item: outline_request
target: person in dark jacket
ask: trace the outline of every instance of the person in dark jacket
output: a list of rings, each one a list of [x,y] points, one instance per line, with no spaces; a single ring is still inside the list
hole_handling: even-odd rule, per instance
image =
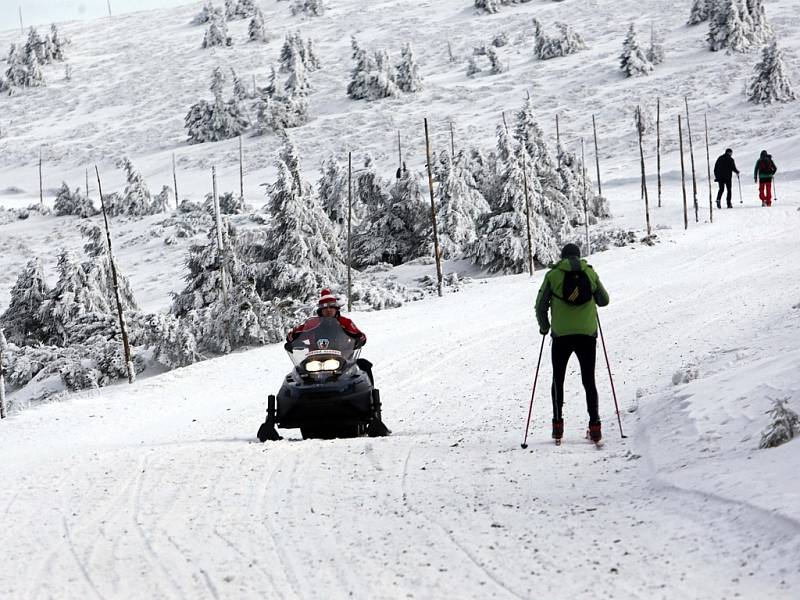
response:
[[[777,169],[772,157],[766,150],[762,150],[760,156],[755,165],[754,172],[754,182],[759,183],[759,197],[763,206],[771,207],[772,201],[772,182]]]
[[[589,435],[592,441],[599,442],[602,438],[595,375],[597,328],[597,306],[609,305],[609,296],[592,267],[580,257],[580,250],[576,244],[565,244],[561,252],[561,259],[545,276],[536,300],[536,315],[541,335],[551,332],[552,344],[553,381],[551,391],[553,409],[552,436],[558,443],[563,435],[563,422],[562,411],[566,370],[570,356],[574,352],[578,357],[589,416]],[[579,271],[585,272],[591,291],[587,301],[581,304],[574,304],[564,298],[564,283],[569,273]],[[548,309],[552,314],[552,329],[548,314]]]
[[[719,188],[716,202],[717,208],[721,208],[721,200],[724,189],[727,185],[727,208],[732,208],[732,191],[731,187],[732,179],[732,175],[734,172],[739,176],[739,171],[732,156],[733,150],[729,148],[717,160],[714,167],[714,173],[715,181],[718,182]]]

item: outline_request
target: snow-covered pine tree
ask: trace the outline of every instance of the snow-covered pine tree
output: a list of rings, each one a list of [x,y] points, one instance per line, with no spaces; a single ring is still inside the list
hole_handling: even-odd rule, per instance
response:
[[[520,273],[527,269],[528,260],[526,208],[521,155],[528,154],[523,146],[519,146],[510,160],[505,164],[502,176],[502,189],[497,206],[491,212],[480,219],[478,230],[478,239],[469,247],[467,254],[474,263],[492,272]],[[534,258],[539,264],[548,265],[558,257],[557,242],[541,211],[543,196],[538,181],[535,177],[529,177],[527,186],[531,213],[531,235]],[[525,156],[525,164],[531,164],[530,158]]]
[[[212,16],[209,20],[202,45],[203,48],[210,48],[218,46],[232,46],[232,39],[228,34],[227,25],[226,20],[214,12]]]
[[[338,230],[346,229],[348,214],[348,177],[347,173],[334,156],[330,157],[323,161],[321,168],[321,176],[318,182],[318,193],[321,205],[327,216]]]
[[[535,116],[532,99],[530,97],[525,100],[522,107],[516,114],[516,123],[513,135],[515,140],[524,146],[527,154],[531,161],[530,171],[539,182],[542,189],[546,191],[558,189],[559,183],[559,177],[557,173],[555,164],[548,148],[544,133]],[[507,162],[510,158],[505,154],[511,146],[507,143],[505,149],[500,156],[501,162]]]
[[[769,424],[762,434],[759,446],[762,449],[775,447],[789,441],[800,433],[800,416],[789,408],[787,399],[775,399],[771,410],[767,413],[769,416]]]
[[[238,136],[248,128],[249,122],[240,103],[233,99],[225,101],[223,95],[223,89],[225,81],[221,67],[216,67],[212,75],[212,80],[210,88],[214,96],[213,104],[202,99],[190,108],[185,118],[188,139],[190,143],[201,143],[209,141],[217,141]]]
[[[498,74],[503,73],[504,69],[500,61],[500,59],[494,47],[490,46],[486,48],[486,55],[489,61],[491,66],[490,70],[491,74]]]
[[[462,167],[463,159],[451,160],[449,153],[445,152],[443,167],[440,173],[441,181],[436,191],[437,216],[440,248],[443,259],[459,258],[477,239],[477,226],[479,219],[490,211],[487,201],[480,193],[470,173]]]
[[[368,79],[368,83],[370,94],[370,99],[375,100],[399,95],[399,90],[395,81],[394,74],[388,53],[384,48],[374,52],[374,59],[375,70],[369,73]]]
[[[24,87],[37,87],[44,86],[45,82],[43,72],[41,68],[41,64],[35,52],[25,53],[23,59],[23,63],[25,70]]]
[[[538,20],[534,18],[534,54],[538,59],[543,60],[566,56],[584,50],[586,46],[581,36],[570,28],[569,25],[561,22],[556,22],[555,25],[558,30],[558,34],[553,36],[546,35]]]
[[[466,73],[467,77],[474,77],[478,73],[482,71],[475,60],[474,56],[470,55],[468,59],[468,65]]]
[[[26,43],[23,49],[24,56],[34,55],[36,60],[40,65],[45,63],[45,44],[38,32],[34,27],[30,27]]]
[[[52,23],[50,29],[50,57],[52,61],[64,62],[65,58],[64,49],[65,41],[60,36],[55,23]]]
[[[42,322],[40,316],[41,305],[49,294],[49,290],[44,277],[42,263],[37,257],[29,261],[18,277],[15,284],[11,289],[9,306],[0,318],[0,328],[4,328],[9,342],[22,346],[43,341]]]
[[[654,26],[651,25],[650,45],[646,53],[647,60],[653,65],[656,66],[662,63],[664,59],[664,53],[663,42],[655,30]]]
[[[489,14],[493,14],[499,12],[498,0],[474,0],[475,7],[481,11]]]
[[[716,51],[727,49],[738,52],[745,52],[755,45],[761,44],[769,40],[772,36],[772,30],[767,21],[762,0],[718,0],[709,17],[709,31],[707,39],[711,50]]]
[[[292,15],[303,14],[310,16],[320,16],[324,15],[325,8],[323,0],[295,0],[291,8]]]
[[[263,14],[259,8],[256,8],[248,26],[248,39],[252,42],[266,42],[270,39],[267,34],[264,22]]]
[[[784,62],[782,52],[777,45],[777,40],[773,39],[770,43],[763,48],[761,61],[756,64],[753,76],[748,85],[747,96],[749,101],[756,104],[769,104],[775,102],[787,102],[797,99]]]
[[[142,175],[134,167],[129,158],[124,157],[117,166],[125,170],[126,176],[126,185],[121,196],[111,202],[107,202],[106,210],[110,216],[141,216],[154,214],[150,192]]]
[[[304,301],[316,296],[322,287],[334,286],[344,280],[344,265],[336,243],[334,228],[321,206],[311,186],[301,180],[299,161],[296,167],[288,166],[283,158],[288,158],[291,162],[296,154],[288,139],[276,163],[278,174],[275,183],[270,187],[267,205],[271,218],[266,231],[255,234],[249,233],[241,255],[250,263],[259,294],[266,298],[289,298]]]
[[[409,93],[417,92],[422,86],[422,78],[410,42],[403,45],[401,52],[401,59],[396,68],[396,74],[395,79],[397,86],[402,92]]]
[[[188,263],[187,287],[174,297],[171,312],[179,317],[193,331],[198,350],[216,353],[228,353],[239,346],[256,345],[279,341],[287,328],[288,320],[281,306],[276,302],[265,303],[258,296],[251,276],[239,257],[236,232],[225,219],[222,226],[223,250],[218,247],[216,223],[211,227],[207,244],[193,245],[190,249]]]
[[[359,46],[355,37],[351,37],[352,57],[354,64],[347,90],[347,95],[354,100],[364,99],[368,99],[370,95],[370,91],[368,83],[369,79],[369,73],[375,69],[374,61],[367,51]]]
[[[417,257],[425,253],[427,246],[429,217],[426,218],[426,206],[419,175],[407,169],[401,172],[401,176],[390,190],[388,197],[382,190],[374,170],[370,169],[359,185],[359,196],[367,208],[364,218],[357,227],[353,242],[353,264],[357,266],[366,266],[384,262],[399,264]],[[376,210],[369,208],[381,206]]]
[[[288,97],[302,96],[305,97],[310,93],[311,87],[308,81],[304,64],[298,55],[295,55],[291,66],[289,70],[289,75],[284,85],[284,89]]]
[[[707,21],[711,16],[714,6],[714,0],[694,0],[692,6],[689,18],[686,25],[695,25]]]
[[[62,182],[62,186],[58,191],[54,203],[54,211],[56,216],[61,216],[70,215],[79,216],[84,218],[92,216],[97,213],[92,203],[85,195],[81,194],[80,188],[77,188],[73,194],[66,182]]]
[[[236,19],[236,0],[224,0],[224,12],[226,21]]]
[[[217,16],[220,19],[224,20],[224,16],[223,9],[213,6],[212,0],[206,0],[204,5],[200,12],[192,19],[192,24],[197,25],[202,25],[207,23]]]
[[[253,17],[259,9],[255,6],[254,0],[238,0],[235,7],[234,11],[235,17],[241,19],[245,19]]]
[[[648,74],[653,70],[653,66],[639,45],[634,23],[631,23],[629,27],[620,57],[620,67],[626,77],[634,77]]]
[[[10,91],[13,86],[22,87],[26,85],[27,77],[27,69],[23,62],[23,58],[18,46],[15,44],[11,44],[7,60],[8,67],[5,72],[4,84],[4,88]]]

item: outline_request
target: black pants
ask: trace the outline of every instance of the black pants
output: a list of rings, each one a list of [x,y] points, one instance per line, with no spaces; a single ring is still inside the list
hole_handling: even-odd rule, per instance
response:
[[[561,420],[564,394],[564,384],[567,365],[570,357],[573,352],[577,355],[580,366],[582,382],[585,390],[587,407],[591,423],[599,423],[598,404],[598,397],[594,375],[596,356],[596,337],[587,335],[567,335],[552,338],[552,347],[551,351],[553,368],[553,382],[551,390],[554,420]]]
[[[719,188],[716,201],[719,208],[721,201],[721,197],[726,186],[727,188],[727,194],[726,199],[727,207],[732,207],[732,183],[730,179],[725,181],[718,181]]]
[[[360,357],[356,362],[356,363],[359,368],[366,373],[371,383],[374,387],[374,379],[372,369],[373,364],[369,361]]]

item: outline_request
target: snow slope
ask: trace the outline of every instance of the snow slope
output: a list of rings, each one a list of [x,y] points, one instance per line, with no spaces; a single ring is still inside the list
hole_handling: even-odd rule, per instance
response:
[[[601,314],[627,439],[619,439],[602,358],[597,369],[607,443],[601,451],[581,438],[586,421],[577,373],[568,374],[565,444],[558,449],[549,442],[548,361],[543,359],[529,450],[519,449],[539,342],[532,316],[532,300],[542,275],[499,278],[396,310],[354,315],[370,336],[367,356],[375,362],[391,438],[296,442],[297,431],[280,443],[261,445],[253,440],[266,397],[290,365],[277,345],[201,363],[129,386],[115,386],[16,414],[3,425],[0,502],[3,518],[2,543],[16,558],[13,578],[3,578],[0,591],[5,597],[114,598],[182,597],[381,598],[577,598],[795,598],[800,581],[800,507],[796,477],[797,441],[773,450],[755,450],[771,395],[784,394],[798,409],[797,336],[800,331],[799,288],[787,291],[767,283],[776,271],[789,281],[799,280],[796,235],[800,215],[796,201],[767,210],[745,208],[718,214],[717,223],[663,234],[663,242],[651,248],[613,250],[591,258],[613,298]],[[673,386],[674,371],[697,369],[696,380]]]
[[[25,206],[36,199],[38,146],[44,143],[46,188],[83,185],[84,169],[98,162],[108,191],[121,187],[114,160],[130,154],[154,191],[171,182],[170,153],[178,154],[181,195],[198,199],[209,190],[209,165],[218,164],[222,191],[237,186],[236,141],[186,147],[182,121],[189,104],[204,95],[215,64],[233,65],[245,80],[254,72],[262,83],[286,32],[297,27],[314,41],[325,68],[313,76],[312,123],[294,132],[309,180],[328,151],[367,150],[392,174],[395,129],[402,129],[405,148],[421,166],[420,122],[429,116],[438,148],[449,145],[448,119],[453,119],[459,139],[490,149],[501,110],[515,110],[530,89],[547,132],[558,110],[564,138],[574,150],[597,112],[605,191],[618,227],[644,229],[631,106],[660,93],[665,122],[675,122],[685,93],[710,117],[713,157],[732,145],[743,173],[744,203],[683,229],[677,132],[665,131],[663,208],[651,210],[659,244],[615,249],[591,257],[613,299],[601,312],[626,438],[620,439],[601,353],[597,373],[607,445],[600,451],[581,439],[586,420],[577,372],[568,373],[565,444],[555,449],[549,439],[549,360],[542,359],[529,449],[520,450],[539,342],[531,305],[543,275],[484,278],[458,292],[394,310],[353,315],[370,336],[367,355],[375,364],[392,438],[301,442],[294,431],[281,443],[261,445],[254,438],[267,398],[291,365],[278,345],[242,352],[125,385],[72,395],[65,401],[18,412],[0,424],[0,547],[7,550],[8,575],[0,579],[0,596],[12,598],[349,598],[797,598],[800,581],[800,487],[797,481],[798,441],[770,450],[756,450],[773,398],[785,398],[800,413],[797,340],[800,333],[799,166],[794,152],[800,127],[795,105],[757,109],[744,103],[741,91],[756,55],[714,55],[703,48],[704,27],[686,29],[689,1],[534,2],[475,17],[470,1],[335,3],[324,19],[299,21],[289,16],[288,2],[263,1],[276,40],[265,46],[245,45],[208,52],[199,49],[203,29],[187,24],[200,5],[65,25],[74,80],[60,82],[59,67],[50,68],[47,88],[0,99],[0,205]],[[113,222],[120,264],[147,310],[164,309],[180,282],[187,241],[166,249],[153,220]],[[351,32],[365,45],[397,52],[402,41],[413,40],[426,78],[422,94],[378,103],[349,102],[344,96]],[[0,225],[0,311],[21,265],[32,255],[42,255],[51,268],[58,246],[80,247],[76,218],[33,217]],[[616,70],[616,55],[632,14],[644,29],[654,20],[667,38],[667,63],[647,80],[623,81]],[[543,63],[532,60],[527,35],[534,14],[547,26],[568,14],[590,47],[584,54]],[[500,51],[512,69],[496,77],[465,78],[466,57],[472,47],[505,29],[515,46]],[[272,136],[245,139],[245,196],[258,203],[278,142]],[[762,146],[771,149],[779,166],[779,200],[771,210],[758,208],[747,172]],[[792,57],[800,43],[793,1],[767,2],[768,15]],[[703,169],[698,120],[693,121],[696,158]],[[445,45],[449,38],[460,63],[450,66]],[[706,180],[700,177],[699,202],[707,203]],[[649,136],[648,167],[652,173],[654,140]],[[17,32],[4,32],[0,47],[16,39]],[[241,40],[246,21],[230,27]]]

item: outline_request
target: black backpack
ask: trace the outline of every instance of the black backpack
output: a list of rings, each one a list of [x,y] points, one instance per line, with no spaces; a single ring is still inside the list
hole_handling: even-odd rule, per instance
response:
[[[593,295],[591,282],[586,272],[582,270],[564,272],[563,291],[563,297],[555,294],[552,294],[566,303],[575,306],[582,305],[592,299]]]

